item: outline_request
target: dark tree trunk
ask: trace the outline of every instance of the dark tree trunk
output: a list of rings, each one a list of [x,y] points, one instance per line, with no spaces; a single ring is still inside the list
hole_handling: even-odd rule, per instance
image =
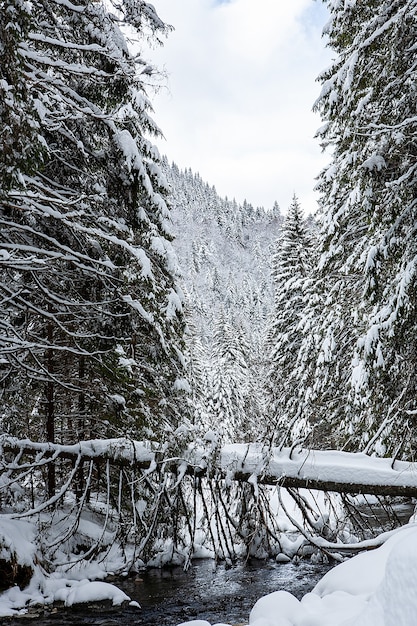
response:
[[[46,438],[49,443],[55,443],[55,410],[54,387],[54,383],[52,379],[47,382],[46,389]],[[46,354],[47,368],[48,373],[52,376],[54,368],[52,343],[53,339],[53,327],[51,322],[48,322],[47,329],[47,336],[49,347]],[[48,464],[47,488],[49,497],[54,496],[56,485],[56,477],[55,464],[52,462]],[[50,312],[52,308],[50,304],[48,304],[48,312]]]

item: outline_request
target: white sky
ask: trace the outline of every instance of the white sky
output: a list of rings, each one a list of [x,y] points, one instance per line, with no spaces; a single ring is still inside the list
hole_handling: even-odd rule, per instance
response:
[[[175,27],[162,48],[152,50],[151,60],[168,74],[168,89],[162,89],[154,100],[154,117],[164,134],[166,140],[158,143],[160,151],[181,168],[190,167],[222,195],[270,208],[276,199],[284,213],[288,207],[295,191],[305,211],[312,212],[316,207],[315,178],[327,161],[314,134],[321,124],[320,116],[312,113],[311,108],[320,91],[316,78],[330,63],[330,53],[321,37],[322,29],[327,20],[327,13],[320,0],[234,0],[220,2],[213,0],[153,0],[161,19]]]

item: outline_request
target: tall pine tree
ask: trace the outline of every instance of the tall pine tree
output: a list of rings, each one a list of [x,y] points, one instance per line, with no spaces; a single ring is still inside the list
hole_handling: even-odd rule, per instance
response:
[[[116,433],[149,435],[179,422],[183,409],[181,395],[183,370],[182,347],[182,297],[176,283],[176,268],[169,228],[169,213],[164,199],[168,190],[159,166],[159,156],[150,139],[160,134],[150,115],[152,107],[145,91],[153,71],[138,54],[130,52],[120,29],[126,25],[137,30],[139,38],[147,35],[158,39],[168,30],[147,2],[118,1],[112,14],[104,2],[86,0],[77,4],[51,0],[1,2],[0,49],[1,128],[2,158],[0,165],[0,353],[2,389],[2,428],[33,437],[66,440]]]
[[[416,166],[416,67],[415,60],[417,3],[413,0],[347,2],[328,0],[331,17],[328,27],[329,45],[338,53],[335,62],[321,77],[323,89],[316,105],[325,123],[319,133],[324,145],[332,146],[332,162],[320,176],[322,227],[321,259],[317,273],[320,309],[310,308],[311,318],[317,337],[309,368],[315,370],[315,383],[309,393],[310,416],[328,419],[333,433],[351,449],[364,449],[381,453],[412,453],[415,444],[416,350],[416,281],[417,259],[416,234],[417,187]]]
[[[277,240],[273,263],[273,281],[275,292],[274,307],[267,339],[268,357],[269,364],[267,378],[268,417],[273,426],[272,430],[287,430],[299,415],[298,408],[299,399],[298,395],[299,379],[294,373],[302,340],[301,324],[305,313],[306,298],[313,259],[313,247],[312,238],[298,200],[295,194],[282,227],[281,237]]]

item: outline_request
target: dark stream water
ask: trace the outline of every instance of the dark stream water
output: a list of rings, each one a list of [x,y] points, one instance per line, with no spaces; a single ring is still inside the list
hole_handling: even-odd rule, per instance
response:
[[[300,598],[312,588],[330,567],[329,565],[315,565],[309,562],[281,564],[273,562],[239,565],[229,568],[222,565],[215,567],[212,561],[206,560],[194,563],[187,573],[180,568],[169,570],[152,570],[142,574],[140,580],[128,579],[116,584],[141,605],[141,609],[130,607],[120,607],[107,609],[102,607],[81,605],[70,609],[59,609],[55,612],[24,618],[14,618],[4,622],[5,626],[23,626],[23,624],[35,624],[41,626],[173,626],[194,619],[204,619],[213,624],[224,622],[234,625],[248,622],[250,610],[259,598],[274,591],[285,589]]]

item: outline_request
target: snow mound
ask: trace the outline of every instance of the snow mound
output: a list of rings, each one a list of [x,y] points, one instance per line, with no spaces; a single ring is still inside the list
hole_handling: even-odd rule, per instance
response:
[[[291,594],[285,591],[277,591],[261,598],[254,606],[250,614],[249,622],[250,626],[290,626],[294,623],[290,620],[300,612],[300,602]],[[279,607],[279,611],[276,611],[276,607]]]
[[[9,560],[13,557],[19,565],[34,566],[35,553],[34,530],[33,525],[28,522],[13,519],[9,519],[2,515],[0,526],[0,559]]]
[[[177,626],[211,626],[210,623],[205,620],[193,620],[191,621],[182,623]]]
[[[56,594],[55,599],[64,601],[67,607],[77,604],[107,601],[111,601],[113,606],[121,605],[124,602],[129,602],[130,598],[122,591],[113,585],[105,582],[84,580],[73,586],[66,592],[66,589],[62,589]]]
[[[316,586],[311,593],[306,594],[300,602],[288,592],[278,591],[261,598],[252,609],[249,622],[250,626],[415,626],[417,613],[417,530],[417,525],[411,525],[403,528],[394,534],[380,547],[373,551],[360,554],[330,570]]]

